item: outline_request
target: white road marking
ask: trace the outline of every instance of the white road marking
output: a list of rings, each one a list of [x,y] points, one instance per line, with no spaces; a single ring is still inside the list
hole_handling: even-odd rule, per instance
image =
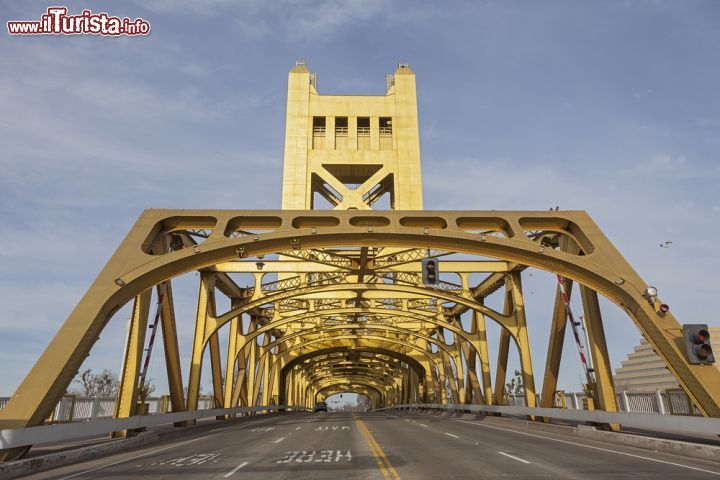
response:
[[[459,422],[467,423],[481,427],[482,427],[511,432],[519,434],[548,440],[563,443],[574,445],[581,447],[603,451],[607,452],[646,460],[659,463],[676,466],[720,476],[720,472],[712,471],[690,466],[657,459],[629,453],[588,445],[572,441],[568,441],[554,438],[515,430],[492,426],[464,420],[455,420]]]
[[[345,454],[340,450],[322,450],[318,451],[312,450],[310,451],[305,450],[301,451],[288,451],[282,459],[276,461],[277,464],[285,464],[294,462],[299,463],[321,463],[340,462],[343,458],[349,462],[352,460],[352,455],[350,450],[347,450]]]
[[[91,469],[80,472],[67,476],[61,478],[60,480],[64,480],[77,477],[84,474],[89,473],[132,460],[150,455],[179,446],[190,443],[207,438],[214,435],[205,435],[207,436],[200,437],[186,441],[174,444],[142,454],[132,457],[107,464]]]
[[[525,460],[509,454],[502,452],[497,452],[500,454],[504,456],[508,457],[526,464],[530,464],[531,462]]]
[[[281,437],[274,442],[273,443],[277,444],[284,440],[285,438],[286,437]]]
[[[104,469],[116,465],[140,458],[183,445],[214,436],[215,435],[211,434],[193,439],[177,443],[158,449],[135,456],[113,462],[97,467],[60,478],[59,480],[64,480],[77,477],[89,473]],[[235,427],[230,427],[210,431],[216,431],[235,430],[273,419],[264,419]]]
[[[251,432],[267,432],[271,431],[275,429],[275,427],[259,427],[257,428],[251,429]]]
[[[181,457],[156,461],[150,464],[151,466],[168,464],[170,466],[181,467],[189,465],[199,465],[208,462],[217,463],[217,459],[221,454],[200,453],[196,453],[185,457]]]
[[[445,433],[446,435],[456,438],[460,438],[459,436],[446,432]]]
[[[429,428],[428,426],[424,424],[419,423],[417,424],[423,427],[428,428]]]
[[[248,462],[243,462],[234,468],[229,472],[223,476],[223,478],[227,478],[231,476],[239,470],[248,464]]]
[[[296,431],[301,429],[301,426],[297,426],[299,427],[296,427],[295,431],[296,429]]]
[[[227,427],[209,430],[212,432],[219,432],[231,430],[235,430],[260,423],[262,423],[266,422],[271,419],[265,419],[261,420],[251,422],[245,423],[244,423],[238,426]]]

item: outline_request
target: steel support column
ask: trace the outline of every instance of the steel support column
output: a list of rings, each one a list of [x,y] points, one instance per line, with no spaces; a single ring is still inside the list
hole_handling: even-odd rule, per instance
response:
[[[561,362],[567,323],[567,311],[562,296],[559,284],[556,288],[555,299],[546,360],[541,398],[541,407],[548,408],[553,407],[553,402],[554,394],[557,389],[557,384],[559,376],[559,370]],[[565,279],[565,290],[569,300],[572,293],[573,282],[569,279]]]
[[[612,376],[612,371],[597,293],[589,288],[581,286],[580,290],[589,342],[588,348],[592,357],[595,377],[595,394],[600,409],[611,412],[617,412],[618,408],[615,388]],[[609,424],[614,431],[620,429],[618,424]]]
[[[187,410],[192,411],[197,410],[201,384],[202,362],[206,342],[205,333],[208,317],[211,307],[214,311],[214,298],[215,278],[212,272],[205,271],[201,271],[195,330],[191,359],[191,364],[188,385],[188,389]]]
[[[185,411],[186,408],[179,351],[174,306],[174,301],[171,280],[164,283],[164,300],[162,303],[160,321],[161,326],[167,377],[172,412]]]
[[[126,346],[117,399],[115,413],[115,418],[126,418],[135,415],[138,396],[138,378],[142,364],[146,332],[148,328],[148,319],[152,295],[152,288],[141,293],[135,300],[126,342]],[[128,434],[127,430],[112,433],[114,437],[124,437]]]

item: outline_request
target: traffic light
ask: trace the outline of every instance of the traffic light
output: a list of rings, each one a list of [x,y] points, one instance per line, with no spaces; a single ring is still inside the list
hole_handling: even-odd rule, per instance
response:
[[[714,364],[715,360],[711,345],[710,336],[707,324],[687,324],[682,327],[689,364]]]
[[[439,263],[438,259],[433,257],[427,258],[422,258],[422,277],[424,285],[438,285],[440,280],[439,279]]]

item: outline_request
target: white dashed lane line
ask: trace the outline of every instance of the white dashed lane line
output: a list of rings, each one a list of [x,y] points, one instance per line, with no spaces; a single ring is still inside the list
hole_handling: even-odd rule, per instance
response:
[[[285,437],[281,437],[279,438],[275,441],[273,443],[277,444],[281,442],[285,439]]]
[[[530,464],[531,462],[528,461],[512,455],[508,454],[504,452],[498,452],[499,454],[510,458],[526,464]]]
[[[630,457],[642,459],[658,463],[680,467],[720,476],[720,472],[708,470],[696,467],[657,459],[620,451],[608,449],[576,442],[577,441],[569,441],[551,437],[510,429],[463,420],[454,420],[463,423],[467,423],[475,426],[511,432],[518,434],[556,442],[568,444],[583,448],[587,448]]]
[[[446,435],[456,438],[460,438],[460,437],[451,433],[445,432]]]
[[[223,476],[223,478],[227,478],[231,476],[239,470],[248,464],[248,462],[243,462],[234,468],[229,472]]]
[[[417,424],[423,427],[428,428],[429,428],[428,426],[424,424],[419,423]]]

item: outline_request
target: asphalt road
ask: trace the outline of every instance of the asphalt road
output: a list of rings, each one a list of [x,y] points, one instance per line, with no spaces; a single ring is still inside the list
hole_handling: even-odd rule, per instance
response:
[[[705,461],[582,439],[558,433],[529,428],[519,423],[497,418],[475,420],[408,414],[367,413],[354,415],[347,413],[317,413],[247,418],[234,425],[194,434],[141,449],[40,473],[27,478],[39,479],[84,478],[139,478],[162,479],[180,478],[253,479],[366,479],[479,478],[658,479],[720,478],[720,462]]]

